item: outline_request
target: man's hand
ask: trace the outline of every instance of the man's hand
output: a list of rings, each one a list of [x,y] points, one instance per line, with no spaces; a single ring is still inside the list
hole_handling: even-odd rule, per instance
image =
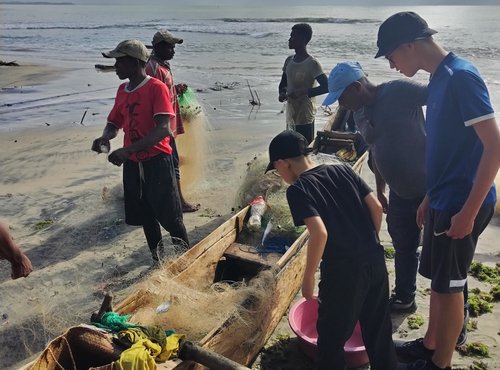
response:
[[[453,239],[462,239],[471,233],[473,229],[474,223],[474,218],[466,214],[461,210],[451,218],[451,222],[449,230],[446,232],[447,236]]]
[[[175,87],[177,96],[178,95],[181,95],[185,93],[188,87],[186,84],[177,84]]]
[[[92,144],[91,150],[96,152],[99,153],[108,153],[110,150],[110,141],[105,138],[102,137],[95,139]]]
[[[127,148],[121,148],[112,152],[108,157],[108,161],[117,166],[120,166],[130,157],[131,153]]]
[[[387,214],[388,206],[388,201],[386,195],[382,192],[377,192],[377,197],[382,206],[383,212],[383,213]]]
[[[429,200],[427,194],[424,198],[417,211],[416,217],[416,221],[417,225],[420,229],[422,229],[425,223],[426,217],[428,212],[429,204]]]
[[[29,259],[24,253],[20,252],[21,253],[17,260],[11,263],[11,278],[13,279],[17,279],[21,277],[26,277],[31,273],[33,269],[31,261]]]

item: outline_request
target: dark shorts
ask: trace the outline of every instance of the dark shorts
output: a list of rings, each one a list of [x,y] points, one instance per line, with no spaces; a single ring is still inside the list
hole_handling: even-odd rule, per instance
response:
[[[124,164],[123,177],[125,208],[125,220],[128,225],[140,226],[148,222],[152,219],[156,220],[167,230],[182,221],[183,216],[177,186],[172,159],[171,155],[162,153],[158,155],[140,163],[128,159]],[[141,179],[140,165],[143,169],[143,179]]]
[[[457,212],[439,211],[430,209],[426,222],[424,230],[424,240],[420,260],[419,273],[425,277],[431,279],[431,286],[432,290],[438,293],[457,293],[463,291],[466,283],[469,269],[472,262],[479,236],[487,226],[493,214],[494,210],[493,205],[481,208],[475,220],[473,230],[469,235],[462,239],[451,239],[445,233],[449,229],[452,216]]]

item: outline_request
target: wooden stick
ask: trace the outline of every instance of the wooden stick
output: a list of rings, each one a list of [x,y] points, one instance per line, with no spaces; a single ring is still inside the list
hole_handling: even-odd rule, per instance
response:
[[[94,312],[91,316],[91,322],[94,322],[99,323],[106,312],[112,311],[112,305],[113,295],[110,293],[106,293],[100,308],[98,312],[96,313]]]
[[[182,342],[179,357],[180,358],[185,361],[193,361],[205,366],[210,369],[225,370],[250,370],[250,369],[242,365],[219,354],[205,349],[188,341],[187,341],[183,343]]]

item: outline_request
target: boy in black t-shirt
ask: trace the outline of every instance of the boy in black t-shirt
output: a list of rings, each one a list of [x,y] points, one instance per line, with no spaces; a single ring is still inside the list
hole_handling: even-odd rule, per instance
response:
[[[287,198],[295,225],[306,225],[310,235],[308,244],[306,267],[302,285],[302,294],[307,299],[312,299],[315,283],[315,273],[321,260],[321,276],[319,286],[319,304],[317,325],[319,358],[318,370],[344,369],[344,344],[351,335],[359,319],[366,349],[369,357],[372,370],[392,370],[398,368],[392,337],[392,329],[387,298],[389,294],[388,279],[383,250],[379,243],[378,234],[382,219],[382,208],[372,190],[350,167],[342,165],[314,165],[308,156],[310,152],[305,137],[294,131],[287,130],[276,136],[270,143],[269,150],[270,162],[266,170],[276,169],[279,174],[290,186],[287,190]]]

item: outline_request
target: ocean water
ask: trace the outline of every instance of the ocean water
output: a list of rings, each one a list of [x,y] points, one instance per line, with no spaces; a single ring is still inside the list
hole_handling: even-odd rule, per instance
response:
[[[381,22],[393,13],[403,10],[414,10],[424,17],[438,33],[435,37],[445,48],[471,60],[477,65],[488,85],[494,106],[500,108],[500,6],[424,6],[408,8],[378,7],[299,6],[283,7],[233,7],[199,6],[195,7],[79,5],[0,5],[0,56],[2,60],[51,65],[61,69],[61,76],[42,86],[16,86],[14,81],[0,90],[0,130],[41,125],[48,120],[56,124],[73,124],[80,121],[83,111],[89,110],[86,124],[102,123],[113,102],[113,98],[119,81],[113,73],[97,73],[93,67],[95,63],[112,64],[113,60],[104,59],[99,52],[112,48],[123,39],[138,38],[148,45],[157,29],[167,28],[186,41],[178,46],[172,65],[176,82],[183,82],[200,91],[197,95],[207,111],[218,110],[217,114],[232,118],[242,124],[251,119],[253,124],[273,128],[281,127],[285,117],[279,114],[283,107],[277,100],[277,89],[284,59],[293,52],[286,47],[291,25],[301,22],[310,23],[313,28],[313,37],[308,47],[309,53],[318,58],[327,74],[336,63],[347,60],[359,60],[374,83],[404,77],[396,71],[389,69],[387,61],[373,58],[376,51],[376,33]],[[248,103],[250,95],[246,81],[258,94],[262,104],[257,113]],[[419,73],[414,77],[424,83],[429,79],[427,73]],[[231,88],[214,91],[217,82]]]

